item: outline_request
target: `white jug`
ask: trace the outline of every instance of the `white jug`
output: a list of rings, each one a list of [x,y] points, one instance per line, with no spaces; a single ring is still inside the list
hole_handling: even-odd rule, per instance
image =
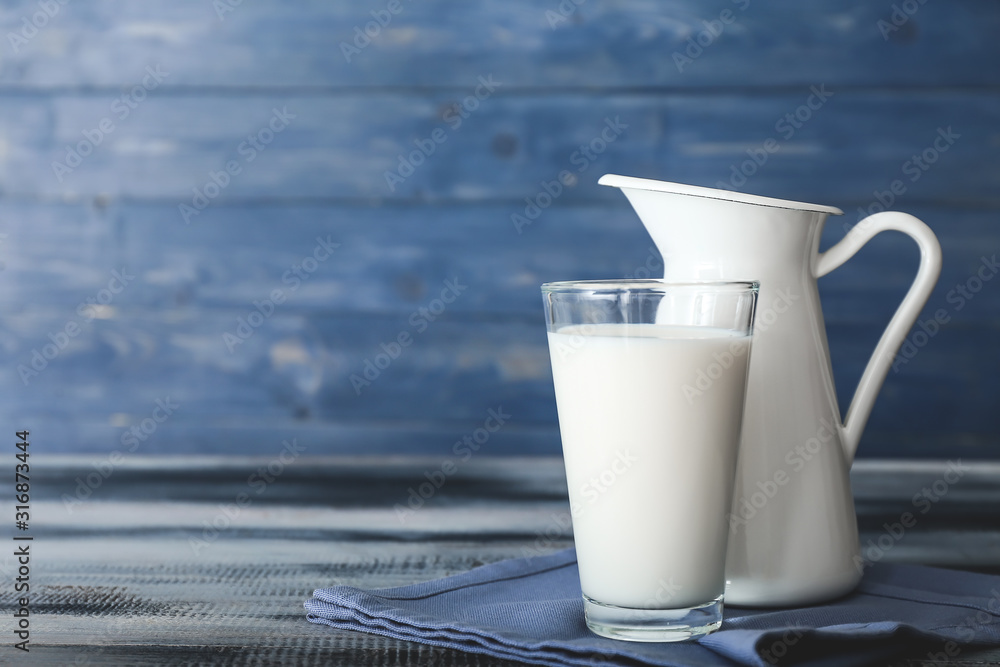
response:
[[[861,434],[895,355],[934,287],[941,269],[941,250],[932,230],[917,218],[901,212],[879,212],[858,223],[841,241],[822,254],[817,250],[827,214],[842,215],[840,209],[713,189],[607,174],[600,179],[600,184],[621,188],[663,256],[665,280],[760,280],[760,287],[726,567],[726,604],[756,606],[804,605],[831,599],[853,590],[865,569],[860,557],[857,524],[848,474]],[[843,424],[835,393],[825,327],[815,281],[847,261],[872,237],[885,230],[903,231],[917,241],[921,256],[916,278],[878,343],[860,381]],[[699,386],[710,392],[711,375],[722,371],[723,359],[719,369],[708,368]]]

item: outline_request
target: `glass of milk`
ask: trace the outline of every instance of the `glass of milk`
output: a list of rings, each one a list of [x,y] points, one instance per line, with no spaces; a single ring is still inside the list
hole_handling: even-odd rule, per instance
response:
[[[680,641],[711,633],[722,624],[728,523],[740,436],[758,282],[671,283],[657,280],[551,282],[542,286],[552,368],[586,621],[591,631],[610,638],[640,641]]]

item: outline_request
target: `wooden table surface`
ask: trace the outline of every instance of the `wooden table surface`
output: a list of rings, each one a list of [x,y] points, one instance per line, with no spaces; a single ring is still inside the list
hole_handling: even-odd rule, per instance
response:
[[[343,632],[306,622],[302,604],[315,588],[341,584],[375,587],[400,585],[460,572],[485,563],[528,554],[546,553],[572,545],[570,533],[561,527],[569,509],[560,459],[470,459],[419,510],[401,517],[395,508],[442,463],[432,459],[300,459],[288,465],[268,459],[136,459],[113,466],[80,459],[32,458],[31,517],[28,531],[13,530],[12,484],[0,484],[9,536],[30,536],[30,653],[14,650],[11,629],[18,564],[9,547],[0,555],[2,632],[0,663],[22,665],[469,665],[497,667],[514,663],[364,634]],[[1000,573],[1000,464],[975,464],[885,556],[886,561],[918,562]],[[941,476],[944,464],[860,461],[852,474],[863,541],[881,534],[881,524],[912,508],[912,496]],[[966,649],[948,664],[965,665],[1000,664],[1000,650]],[[926,647],[893,665],[928,665]]]

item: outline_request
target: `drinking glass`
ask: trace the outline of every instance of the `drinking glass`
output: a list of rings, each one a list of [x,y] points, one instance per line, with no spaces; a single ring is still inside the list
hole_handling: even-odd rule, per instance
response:
[[[680,641],[717,630],[722,620],[728,524],[740,436],[758,282],[673,283],[656,280],[550,282],[542,286],[550,354],[586,621],[591,631],[606,637],[638,641]]]

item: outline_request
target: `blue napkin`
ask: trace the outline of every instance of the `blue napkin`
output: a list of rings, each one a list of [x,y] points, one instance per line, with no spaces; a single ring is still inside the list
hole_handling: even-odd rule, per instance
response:
[[[798,664],[806,665],[857,664],[890,656],[925,639],[930,661],[943,662],[969,644],[1000,644],[1000,577],[910,565],[876,564],[868,568],[857,591],[829,604],[794,609],[758,610],[726,607],[722,629],[693,643],[640,643],[611,640],[592,634],[585,625],[575,552],[570,549],[545,556],[508,560],[435,581],[369,592],[343,585],[319,590],[304,604],[311,622],[540,665],[563,666],[617,664],[696,667],[700,666]]]

